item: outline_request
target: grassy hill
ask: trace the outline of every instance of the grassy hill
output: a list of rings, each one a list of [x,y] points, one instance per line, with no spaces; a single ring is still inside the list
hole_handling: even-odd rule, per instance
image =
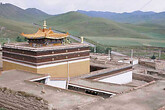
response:
[[[146,24],[151,23],[155,24],[164,25],[165,27],[165,12],[162,12],[158,13],[150,11],[148,12],[136,11],[128,13],[124,12],[126,13],[120,13],[110,12],[94,11],[87,11],[80,10],[76,11],[86,15],[94,17],[99,17],[108,19],[118,22],[124,23],[139,24],[148,23]]]
[[[67,31],[72,34],[80,36],[99,36],[116,37],[125,37],[144,38],[148,38],[148,36],[142,35],[133,30],[126,28],[119,23],[114,22],[106,19],[101,18],[97,18],[91,17],[81,14],[77,12],[69,12],[64,14],[63,14],[49,18],[47,20],[47,24],[53,28],[58,30]]]
[[[39,20],[42,20],[47,18],[51,16],[37,9],[33,8],[27,9],[25,10],[18,7],[14,5],[10,4],[2,4],[1,2],[0,7],[0,16],[5,18],[17,21],[28,22],[30,23],[35,22]]]
[[[26,23],[22,22],[18,22],[18,21],[11,20],[1,17],[0,18],[0,42],[3,43],[7,41],[6,37],[7,38],[10,38],[12,42],[13,41],[14,41],[18,35],[19,36],[21,35],[19,34],[23,32],[26,33],[32,33],[36,31],[38,29],[31,24]]]
[[[78,12],[70,12],[54,16],[49,15],[39,10],[34,8],[30,8],[25,10],[11,4],[0,4],[0,42],[2,42],[1,38],[2,39],[10,38],[14,39],[18,36],[23,32],[27,33],[31,33],[35,31],[36,29],[37,28],[32,25],[33,22],[38,23],[42,25],[43,23],[43,19],[47,19],[47,23],[48,27],[52,27],[53,29],[68,32],[73,35],[78,36],[83,36],[94,41],[98,42],[102,44],[113,46],[156,46],[165,47],[165,26],[163,25],[153,23],[149,23],[147,22],[136,25],[123,23],[119,23],[106,19],[102,18],[92,17],[82,14]],[[163,14],[162,17],[163,19]]]
[[[133,30],[142,35],[147,36],[147,38],[143,38],[137,37],[138,38],[132,37],[103,37],[105,36],[101,37],[95,37],[87,36],[87,38],[98,42],[104,44],[112,46],[148,46],[161,47],[165,47],[165,28],[161,26],[157,25],[149,24],[139,25],[125,24],[121,24],[123,27]]]
[[[39,20],[43,20],[52,16],[53,15],[48,15],[48,14],[42,11],[35,8],[29,8],[25,10],[25,12],[34,18],[38,21]]]
[[[70,12],[56,16],[54,16],[52,17],[47,19],[47,23],[49,27],[50,26],[54,29],[63,31],[68,32],[74,35],[79,36],[83,36],[91,40],[93,40],[102,44],[104,44],[114,46],[157,46],[164,47],[165,45],[165,40],[164,36],[165,34],[164,27],[152,26],[140,25],[126,24],[113,22],[113,21],[101,18],[98,18],[90,17],[86,15],[76,12]]]
[[[18,7],[14,5],[10,4],[2,4],[1,2],[0,7],[0,42],[3,43],[7,41],[7,38],[10,38],[11,41],[15,41],[16,37],[20,36],[20,33],[24,32],[25,33],[32,33],[36,31],[38,29],[31,23],[41,20],[45,19],[51,16],[37,9],[33,8],[29,8],[25,10]]]

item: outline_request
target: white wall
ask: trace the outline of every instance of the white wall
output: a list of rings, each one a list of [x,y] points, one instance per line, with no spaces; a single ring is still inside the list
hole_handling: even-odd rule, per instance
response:
[[[104,82],[110,83],[121,84],[125,84],[131,82],[132,82],[132,71],[131,71],[121,74],[113,76],[110,76],[110,77],[99,80],[99,81]]]
[[[134,59],[136,60],[133,60],[133,65],[139,64],[137,63],[139,62],[138,59]]]
[[[131,64],[131,60],[119,60],[118,62],[122,63],[126,63]],[[139,62],[138,59],[133,59],[133,65],[139,64],[137,63]]]
[[[47,79],[46,81],[46,85],[49,85],[55,87],[66,89],[66,81],[64,80],[53,80]]]

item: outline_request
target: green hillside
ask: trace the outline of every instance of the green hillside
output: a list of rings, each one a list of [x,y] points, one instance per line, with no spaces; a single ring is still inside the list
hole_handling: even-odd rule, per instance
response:
[[[17,21],[27,22],[31,23],[35,22],[39,20],[42,20],[47,18],[51,16],[37,9],[33,8],[27,9],[25,10],[18,7],[14,5],[10,4],[2,4],[1,2],[0,7],[0,16],[5,18]]]
[[[7,41],[7,38],[10,38],[10,41],[15,41],[16,39],[16,37],[21,36],[19,35],[23,32],[27,33],[31,33],[36,31],[36,27],[32,25],[34,24],[33,23],[38,21],[41,20],[45,19],[51,16],[37,9],[33,8],[29,8],[25,10],[18,7],[14,5],[10,4],[4,4],[0,3],[0,42],[1,44]]]
[[[48,14],[42,11],[35,8],[29,8],[25,10],[25,13],[36,19],[37,21],[42,20],[43,20],[52,16],[53,15],[48,15]]]
[[[31,33],[35,32],[37,28],[35,27],[31,24],[20,22],[11,20],[1,17],[0,18],[0,41],[1,43],[6,42],[7,39],[5,38],[10,38],[12,42],[13,41],[17,38],[16,37],[20,36],[20,33],[24,32],[25,33]]]
[[[112,37],[117,37],[140,38],[148,38],[148,36],[142,35],[135,31],[128,28],[126,28],[119,23],[118,23],[108,20],[101,18],[95,18],[84,15],[77,12],[70,12],[63,14],[49,18],[47,20],[47,24],[53,28],[57,30],[67,31],[72,34],[74,35],[81,36],[96,36],[101,37],[99,36]]]
[[[149,37],[147,38],[137,38],[131,37],[133,38],[129,37],[109,37],[101,36],[103,37],[90,36],[86,36],[86,38],[93,40],[102,44],[113,46],[122,46],[120,47],[125,46],[148,46],[161,47],[165,47],[165,28],[159,25],[148,24],[142,25],[123,24],[120,24],[124,27],[135,31],[140,34]]]
[[[145,12],[141,11],[127,12],[122,13],[110,12],[106,11],[108,12],[98,11],[91,11],[77,10],[77,12],[93,17],[98,17],[107,19],[122,23],[138,24],[144,24],[142,23],[151,24],[149,23],[163,25],[165,26],[165,12],[155,12],[151,11]]]
[[[15,39],[18,35],[19,37],[21,32],[30,33],[34,32],[37,29],[31,24],[34,23],[38,23],[42,25],[43,23],[43,19],[46,19],[48,27],[52,27],[53,29],[68,32],[73,35],[78,36],[83,36],[96,42],[98,42],[102,44],[113,46],[156,46],[165,47],[165,28],[163,25],[148,23],[147,22],[142,24],[138,25],[119,23],[106,19],[102,18],[90,17],[86,15],[82,14],[78,12],[70,12],[54,16],[49,15],[39,10],[34,8],[30,8],[25,10],[11,4],[0,4],[0,38],[2,39],[11,38]],[[1,40],[0,40],[0,42],[5,42]]]
[[[163,26],[159,25],[155,25],[151,24],[153,26],[150,26],[150,24],[137,25],[129,24],[117,23],[107,19],[90,17],[83,14],[81,14],[77,12],[70,12],[63,14],[52,17],[47,19],[47,24],[53,28],[53,29],[71,33],[73,35],[86,37],[88,39],[98,42],[102,44],[113,46],[152,46],[165,47],[165,30]],[[42,23],[41,21],[40,24]]]

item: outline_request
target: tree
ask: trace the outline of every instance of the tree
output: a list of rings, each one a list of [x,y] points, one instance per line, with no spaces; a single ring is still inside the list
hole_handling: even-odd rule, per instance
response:
[[[155,58],[156,60],[156,56],[153,54],[154,55],[150,58],[154,60]]]
[[[22,42],[21,36],[20,38],[19,35],[16,39],[17,42]]]
[[[90,52],[94,52],[94,47],[90,47],[92,46],[88,47],[90,48]]]
[[[105,49],[106,50],[104,46],[100,45],[96,45],[96,52],[99,53],[105,53]]]
[[[105,52],[107,55],[110,49],[110,55],[111,53],[111,48],[109,47],[107,47],[105,51]]]
[[[27,39],[28,38],[24,37],[23,41],[27,41]]]

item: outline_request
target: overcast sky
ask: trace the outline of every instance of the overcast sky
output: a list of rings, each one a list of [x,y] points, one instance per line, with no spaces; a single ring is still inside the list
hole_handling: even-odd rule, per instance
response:
[[[145,11],[151,11],[160,12],[165,11],[165,0],[0,0],[0,2],[5,3],[10,3],[20,7],[24,9],[29,8],[36,8],[41,10],[50,14],[58,14],[70,11],[83,10],[101,11],[120,12],[130,12],[138,10]],[[148,5],[145,4],[149,3],[148,4]]]

